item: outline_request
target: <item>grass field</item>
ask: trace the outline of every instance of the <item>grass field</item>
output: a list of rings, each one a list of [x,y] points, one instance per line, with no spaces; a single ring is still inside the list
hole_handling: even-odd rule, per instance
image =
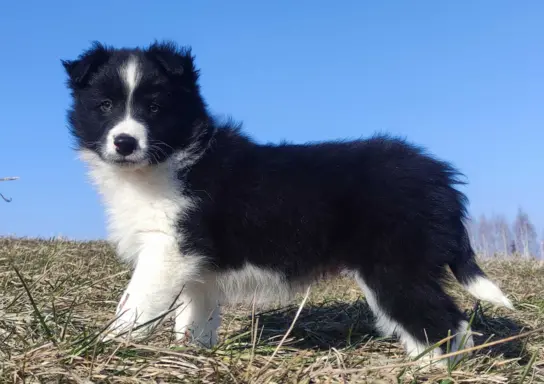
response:
[[[97,342],[97,336],[112,318],[116,304],[129,278],[129,270],[117,262],[110,247],[103,242],[78,242],[11,239],[0,239],[0,383],[109,383],[174,382],[235,383],[408,383],[430,382],[443,383],[544,383],[544,264],[527,261],[495,261],[483,263],[483,267],[513,300],[516,310],[496,309],[486,304],[479,306],[453,282],[450,289],[463,309],[473,318],[473,329],[482,334],[476,338],[477,344],[497,343],[477,350],[472,357],[449,369],[432,366],[426,370],[405,359],[403,351],[395,340],[380,338],[372,328],[372,316],[361,292],[351,281],[341,279],[313,286],[307,301],[301,306],[304,297],[296,297],[291,307],[254,310],[250,307],[227,307],[225,311],[219,346],[212,350],[176,345],[172,337],[171,322],[167,321],[148,341],[137,343],[126,341]],[[528,333],[509,341],[503,339]]]

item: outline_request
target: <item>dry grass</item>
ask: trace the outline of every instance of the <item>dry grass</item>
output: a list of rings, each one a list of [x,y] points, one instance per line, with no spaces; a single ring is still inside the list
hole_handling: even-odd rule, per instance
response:
[[[420,382],[453,383],[544,383],[544,332],[533,332],[527,336],[478,350],[472,358],[448,369],[434,367],[424,370],[406,360],[402,350],[395,341],[379,338],[372,327],[372,317],[359,289],[350,281],[341,279],[312,287],[311,293],[291,331],[279,348],[282,339],[292,324],[302,298],[295,300],[293,306],[252,313],[251,308],[233,307],[226,309],[220,336],[222,342],[214,351],[176,345],[173,341],[169,321],[151,339],[141,344],[113,341],[105,344],[97,341],[97,336],[112,318],[117,301],[129,278],[128,271],[116,261],[110,247],[102,242],[81,243],[53,240],[0,239],[0,383],[116,383],[167,382],[254,383],[416,383]],[[450,289],[460,304],[474,319],[473,327],[483,335],[476,341],[481,344],[544,327],[544,265],[533,262],[492,261],[483,266],[513,299],[517,312],[512,312],[487,306],[474,308],[474,302],[454,284]]]

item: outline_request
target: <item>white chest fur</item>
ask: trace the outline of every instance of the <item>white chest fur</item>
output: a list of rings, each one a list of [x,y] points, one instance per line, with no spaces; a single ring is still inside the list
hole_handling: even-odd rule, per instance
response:
[[[171,247],[175,247],[181,240],[176,225],[180,216],[191,204],[190,200],[182,195],[179,183],[175,177],[175,172],[171,165],[167,163],[148,169],[132,170],[120,169],[100,161],[95,154],[84,152],[81,157],[89,164],[91,178],[102,197],[106,207],[110,240],[116,245],[119,257],[128,262],[134,262],[143,249],[149,244],[157,244],[157,237],[163,242],[169,242]]]

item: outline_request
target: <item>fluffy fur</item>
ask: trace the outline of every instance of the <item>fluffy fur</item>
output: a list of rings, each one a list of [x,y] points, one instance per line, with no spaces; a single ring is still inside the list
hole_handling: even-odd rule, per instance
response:
[[[116,49],[96,43],[73,61],[63,61],[73,99],[67,118],[80,155],[89,166],[91,178],[103,197],[109,220],[109,233],[121,259],[134,264],[134,274],[118,305],[118,318],[111,331],[114,335],[130,326],[151,323],[176,305],[176,329],[180,339],[212,346],[217,342],[221,303],[287,300],[293,292],[320,278],[345,272],[354,276],[376,317],[378,328],[385,334],[397,334],[412,357],[448,335],[448,331],[458,335],[453,345],[466,335],[468,346],[473,343],[465,318],[441,286],[447,267],[475,297],[512,308],[511,303],[477,266],[464,224],[466,199],[456,188],[460,175],[450,164],[433,158],[421,148],[390,136],[374,136],[367,139],[303,144],[257,144],[235,124],[218,122],[209,112],[198,87],[198,75],[191,52],[172,43],[155,43],[148,47]],[[130,136],[131,144],[122,148],[118,142],[120,135]],[[131,335],[145,334],[146,326]]]

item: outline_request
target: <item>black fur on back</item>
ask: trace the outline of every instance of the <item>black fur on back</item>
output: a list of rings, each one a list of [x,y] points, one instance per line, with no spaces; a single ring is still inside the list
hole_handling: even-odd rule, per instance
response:
[[[198,199],[198,209],[193,210],[179,223],[188,231],[184,247],[201,252],[208,256],[214,268],[239,268],[246,262],[284,272],[288,279],[296,279],[322,270],[359,269],[371,272],[376,269],[399,268],[407,281],[413,281],[420,275],[440,277],[444,267],[460,257],[464,240],[465,196],[454,187],[461,183],[458,172],[447,163],[432,158],[421,149],[400,139],[382,135],[363,140],[302,144],[259,145],[254,142],[233,126],[218,126],[206,154],[187,172],[182,175],[187,194]]]
[[[460,183],[458,172],[447,163],[434,159],[419,148],[399,139],[382,135],[363,140],[297,145],[258,145],[232,127],[218,126],[207,153],[182,177],[187,193],[198,200],[197,207],[178,223],[185,234],[182,251],[207,255],[210,269],[221,271],[242,268],[246,262],[264,269],[280,272],[292,286],[344,270],[356,271],[377,295],[381,307],[417,339],[435,342],[446,336],[449,329],[455,332],[463,317],[449,296],[444,293],[441,284],[447,266],[469,261],[475,265],[463,222],[466,214],[464,195],[454,187]]]

